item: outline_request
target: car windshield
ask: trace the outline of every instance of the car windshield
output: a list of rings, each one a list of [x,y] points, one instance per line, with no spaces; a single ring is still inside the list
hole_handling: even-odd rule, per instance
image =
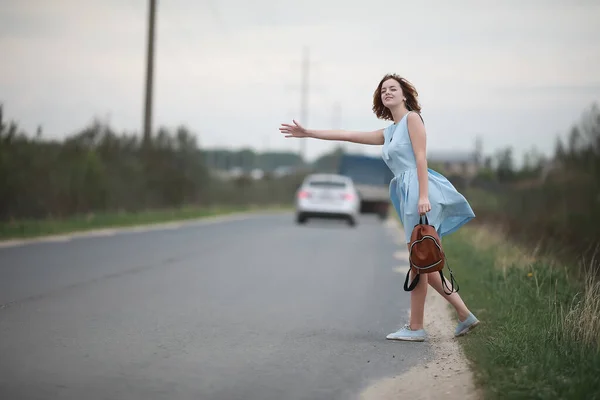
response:
[[[310,187],[321,188],[344,188],[346,187],[346,183],[341,181],[310,181],[309,184]]]

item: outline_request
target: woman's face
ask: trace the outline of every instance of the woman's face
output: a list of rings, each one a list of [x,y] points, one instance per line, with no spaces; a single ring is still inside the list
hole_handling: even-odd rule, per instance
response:
[[[403,102],[404,95],[401,88],[399,82],[392,78],[391,78],[383,82],[381,89],[381,100],[384,106],[388,108],[392,108]]]

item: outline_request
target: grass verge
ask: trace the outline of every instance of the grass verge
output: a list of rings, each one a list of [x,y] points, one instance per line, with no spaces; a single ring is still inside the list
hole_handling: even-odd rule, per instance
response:
[[[471,364],[477,383],[482,389],[486,399],[600,399],[600,282],[590,279],[586,282],[579,282],[568,272],[574,270],[520,250],[521,256],[515,256],[515,246],[500,242],[497,237],[486,235],[483,227],[471,226],[444,238],[444,246],[452,269],[460,285],[460,293],[466,303],[482,322],[476,331],[461,340],[465,353]]]
[[[112,228],[151,224],[194,219],[258,210],[286,210],[290,207],[282,206],[261,207],[257,206],[215,207],[185,207],[176,209],[156,210],[150,210],[134,213],[127,212],[117,213],[99,213],[75,216],[63,219],[23,220],[0,223],[0,240],[30,238],[57,234],[61,234],[105,228]]]

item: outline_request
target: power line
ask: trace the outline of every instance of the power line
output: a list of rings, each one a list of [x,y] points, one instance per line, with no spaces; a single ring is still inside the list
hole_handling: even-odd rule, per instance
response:
[[[310,69],[309,50],[306,46],[303,49],[303,60],[302,64],[301,85],[301,101],[300,114],[301,118],[300,122],[304,127],[308,127],[308,106],[309,84],[309,75]],[[306,151],[306,144],[307,138],[302,138],[300,144],[300,156],[303,161],[305,159]]]

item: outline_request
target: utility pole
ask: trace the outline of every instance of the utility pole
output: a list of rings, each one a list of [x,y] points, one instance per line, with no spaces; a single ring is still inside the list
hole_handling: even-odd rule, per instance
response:
[[[332,114],[332,129],[341,129],[341,106],[339,102],[335,102],[333,105]]]
[[[148,145],[150,141],[152,129],[153,78],[154,51],[155,31],[156,0],[149,0],[149,13],[147,45],[147,57],[146,74],[145,97],[144,122],[143,141],[144,145]]]
[[[310,68],[309,53],[309,49],[305,46],[303,49],[303,60],[302,64],[301,87],[301,93],[300,122],[304,127],[308,127],[308,105],[309,83],[309,72]],[[302,160],[305,160],[306,150],[306,138],[302,138],[300,143],[301,147],[300,152],[300,156]]]
[[[337,101],[333,104],[332,115],[332,129],[341,129],[341,105],[339,101]],[[340,146],[345,153],[346,150],[346,143],[342,142]]]

